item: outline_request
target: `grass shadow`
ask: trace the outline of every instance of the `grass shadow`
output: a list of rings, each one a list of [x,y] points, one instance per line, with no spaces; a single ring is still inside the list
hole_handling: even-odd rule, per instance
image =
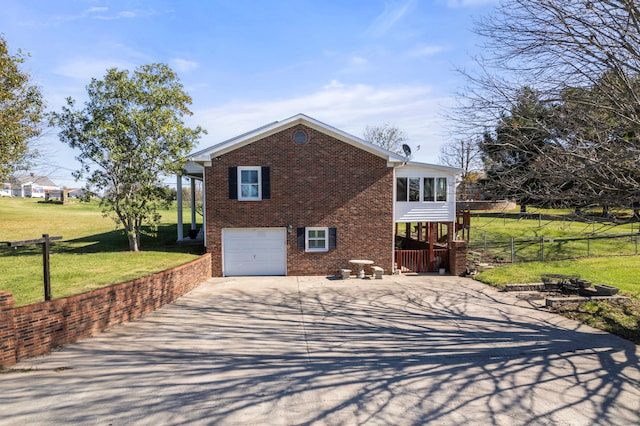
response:
[[[122,230],[114,230],[112,231],[90,235],[80,238],[59,241],[52,245],[52,253],[80,254],[85,253],[120,252],[129,250],[128,239]],[[204,247],[200,245],[181,245],[177,243],[176,225],[164,225],[157,228],[156,236],[142,235],[140,245],[141,251],[169,252],[176,252],[198,254],[204,253]],[[149,228],[145,226],[144,231],[149,232]]]

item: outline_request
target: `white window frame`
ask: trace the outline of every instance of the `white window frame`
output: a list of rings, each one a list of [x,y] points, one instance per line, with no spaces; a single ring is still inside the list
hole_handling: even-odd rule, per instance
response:
[[[423,198],[423,202],[435,202],[436,198],[436,187],[437,177],[430,176],[426,176],[421,179],[421,197]],[[427,199],[425,196],[425,187],[426,189],[425,180],[429,179],[432,180],[432,188],[433,194],[431,198]]]
[[[261,166],[239,166],[237,169],[238,200],[245,201],[260,201],[262,198],[262,185]],[[257,181],[258,189],[258,197],[243,197],[242,192],[242,184],[243,186],[242,177],[242,171],[257,171],[258,177],[258,183]]]
[[[437,177],[435,181],[435,185],[434,192],[436,202],[447,202],[448,196],[448,181],[446,177]],[[440,185],[439,185],[443,180],[444,182],[444,188],[442,188],[444,192],[441,194],[439,194]],[[441,195],[443,199],[439,199],[439,195]]]
[[[400,176],[396,177],[395,196],[396,202],[402,202],[413,203],[417,202],[426,203],[433,203],[437,202],[442,203],[446,203],[448,198],[448,178],[441,176]],[[397,183],[399,179],[406,179],[406,199],[400,200],[397,199],[398,195],[397,193],[398,183]],[[415,180],[419,179],[419,200],[411,200],[411,180]],[[426,200],[424,192],[426,179],[432,180],[433,184],[433,197]],[[444,199],[438,199],[438,190],[439,188],[438,183],[444,180],[444,191],[443,195]]]
[[[305,252],[329,252],[329,227],[306,227],[305,230]],[[322,239],[318,238],[310,238],[310,231],[324,231],[325,238],[324,239],[325,245],[324,243],[324,248],[309,247],[310,240],[319,241]]]

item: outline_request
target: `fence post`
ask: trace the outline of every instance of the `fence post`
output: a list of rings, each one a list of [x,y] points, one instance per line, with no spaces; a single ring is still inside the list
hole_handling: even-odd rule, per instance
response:
[[[43,260],[44,293],[45,301],[51,300],[50,271],[49,257],[50,253],[50,245],[51,241],[61,240],[63,236],[49,236],[49,234],[42,234],[42,238],[38,239],[15,241],[6,243],[10,247],[19,247],[34,244],[43,244],[43,253],[42,251]]]
[[[540,239],[540,261],[544,262],[545,261],[544,254],[544,236],[541,236]]]
[[[512,237],[511,240],[511,263],[515,263],[515,238]]]
[[[45,301],[51,301],[51,292],[50,269],[50,238],[48,234],[43,234],[42,237],[44,241],[43,244],[43,265],[44,287],[44,295]]]
[[[483,237],[484,243],[484,251],[486,254],[487,250],[487,231],[483,231],[484,233]]]

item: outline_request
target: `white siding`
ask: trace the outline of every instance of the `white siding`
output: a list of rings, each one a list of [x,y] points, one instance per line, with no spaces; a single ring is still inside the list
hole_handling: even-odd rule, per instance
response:
[[[456,213],[455,200],[456,174],[435,168],[407,165],[395,168],[395,178],[402,177],[436,178],[441,177],[447,177],[447,202],[422,201],[418,202],[400,201],[394,201],[394,222],[454,222]],[[394,200],[396,200],[396,183],[394,178]]]

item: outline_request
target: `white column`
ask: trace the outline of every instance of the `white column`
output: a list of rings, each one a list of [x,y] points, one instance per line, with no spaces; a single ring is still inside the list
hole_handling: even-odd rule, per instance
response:
[[[191,228],[189,228],[193,230],[197,229],[196,218],[196,182],[195,178],[192,177],[190,180],[191,188],[191,200],[190,204],[191,210]]]
[[[202,189],[202,194],[203,198],[202,203],[202,215],[203,217],[202,222],[203,222],[202,226],[204,239],[204,245],[206,248],[207,244],[207,218],[206,192],[206,175],[203,170]]]
[[[177,238],[179,242],[184,238],[183,231],[183,221],[182,206],[183,202],[182,197],[182,177],[179,173],[177,176],[177,186],[176,184],[177,192]]]

